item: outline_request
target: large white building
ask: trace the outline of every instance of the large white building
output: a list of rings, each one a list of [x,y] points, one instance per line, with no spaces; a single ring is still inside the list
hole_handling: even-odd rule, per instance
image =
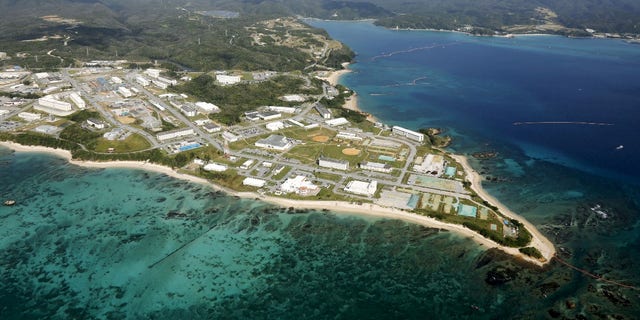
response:
[[[157,69],[148,68],[144,73],[153,78],[158,78],[160,76],[161,72],[161,70]]]
[[[156,86],[162,89],[166,89],[168,88],[168,84],[157,80],[153,80],[152,83]]]
[[[347,120],[343,117],[339,118],[328,120],[325,121],[326,124],[333,127],[349,124],[349,121]]]
[[[158,78],[157,76],[157,80],[161,82],[166,83],[168,85],[177,85],[177,80],[173,79],[171,79],[159,76]]]
[[[271,122],[266,124],[265,127],[270,131],[276,131],[280,130],[284,128],[284,123],[280,121],[274,121],[276,122]]]
[[[137,76],[136,78],[136,82],[145,87],[149,85],[150,85],[150,81],[142,76]]]
[[[288,138],[280,135],[272,135],[266,138],[258,140],[255,144],[255,146],[267,149],[270,149],[280,151],[284,151],[290,149],[293,145]]]
[[[362,195],[370,197],[374,195],[377,189],[377,181],[366,182],[354,180],[355,181],[350,181],[344,189],[347,192],[355,194]]]
[[[78,93],[74,92],[69,96],[73,103],[80,109],[84,109],[86,108],[86,104],[85,102]]]
[[[197,115],[197,113],[195,109],[189,106],[185,106],[187,105],[180,107],[181,112],[185,114],[185,115],[189,117],[193,117]]]
[[[201,102],[196,102],[195,105],[204,112],[206,113],[210,113],[219,112],[220,110],[220,108],[214,104],[200,101]]]
[[[187,128],[185,129],[181,129],[170,131],[159,133],[156,136],[159,141],[164,141],[181,137],[195,135],[195,131],[191,128]]]
[[[288,179],[280,185],[280,190],[285,193],[295,193],[302,196],[309,196],[318,194],[320,191],[320,187],[312,183],[306,176],[299,175],[294,178],[290,178]]]
[[[330,119],[332,115],[330,111],[324,106],[322,104],[316,103],[314,106],[315,110],[325,119]]]
[[[266,181],[265,180],[249,177],[248,177],[243,180],[243,185],[244,185],[261,188],[266,184]]]
[[[133,93],[127,88],[123,86],[120,86],[117,91],[125,98],[128,98],[133,96]]]
[[[444,172],[445,168],[445,161],[443,156],[441,155],[428,154],[422,162],[422,163],[414,165],[413,170],[417,172],[424,173],[429,173],[433,175],[439,176]]]
[[[39,99],[37,104],[34,105],[34,109],[40,111],[51,114],[59,116],[67,116],[73,113],[72,104],[67,102],[58,100],[55,95],[49,95]]]
[[[275,106],[267,106],[267,109],[271,111],[283,113],[292,114],[296,112],[297,108],[293,107]]]
[[[206,164],[203,168],[203,170],[208,171],[219,172],[223,172],[227,170],[227,166],[225,165],[214,163],[208,163],[210,164]]]
[[[368,170],[377,172],[388,173],[392,172],[393,169],[389,164],[372,162],[363,162],[359,164],[360,168],[364,170]]]
[[[294,94],[290,95],[284,95],[281,99],[287,102],[303,102],[307,99],[305,97],[300,95]]]
[[[225,85],[231,85],[239,83],[242,81],[242,77],[241,76],[221,75],[216,75],[216,79],[220,84]]]
[[[341,160],[324,157],[320,157],[318,160],[318,164],[320,167],[333,168],[331,169],[343,170],[345,171],[349,169],[349,162],[345,160]]]
[[[360,141],[364,139],[356,134],[356,133],[340,131],[336,136],[337,139],[352,140],[356,141]]]
[[[415,140],[419,142],[423,142],[424,140],[424,134],[414,131],[401,127],[397,126],[393,126],[391,131],[395,134],[399,135],[404,136],[413,140]]]
[[[20,112],[17,116],[22,119],[29,122],[36,121],[41,119],[41,114],[25,112]]]
[[[234,142],[238,141],[240,137],[228,131],[226,131],[222,133],[222,137],[228,142]]]

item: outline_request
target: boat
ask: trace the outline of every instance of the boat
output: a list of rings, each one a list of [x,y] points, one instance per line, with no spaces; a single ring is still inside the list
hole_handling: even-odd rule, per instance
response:
[[[12,200],[8,200],[4,201],[3,205],[4,204],[6,206],[12,206],[16,204],[16,201],[11,199]]]
[[[616,147],[616,150],[620,150],[624,148],[624,146],[622,145],[618,145],[620,146]]]

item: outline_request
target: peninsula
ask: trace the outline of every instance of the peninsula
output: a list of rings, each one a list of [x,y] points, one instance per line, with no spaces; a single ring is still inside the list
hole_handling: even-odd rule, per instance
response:
[[[280,206],[345,212],[401,220],[455,232],[472,239],[486,248],[495,248],[540,266],[550,262],[556,249],[535,227],[500,203],[481,188],[481,178],[468,164],[465,157],[448,153],[439,148],[437,136],[395,126],[391,127],[359,111],[355,93],[337,82],[347,70],[334,67],[336,57],[348,58],[334,52],[348,52],[342,44],[308,28],[294,19],[277,19],[257,23],[252,38],[256,45],[269,41],[278,41],[280,45],[299,48],[301,42],[314,44],[314,48],[302,47],[309,63],[302,71],[252,71],[233,69],[208,72],[178,72],[143,62],[100,60],[87,61],[78,66],[49,71],[12,67],[0,72],[0,145],[19,151],[53,152],[75,164],[94,167],[125,167],[156,171],[179,178],[209,184],[234,196],[260,199]],[[286,35],[265,33],[280,28],[297,30]]]

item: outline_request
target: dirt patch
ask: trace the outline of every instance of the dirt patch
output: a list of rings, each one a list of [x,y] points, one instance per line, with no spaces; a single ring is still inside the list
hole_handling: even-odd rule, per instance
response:
[[[137,119],[127,116],[119,116],[118,115],[117,120],[123,124],[131,124],[135,122],[136,120]]]
[[[312,140],[316,142],[328,142],[330,138],[328,136],[322,135],[319,135],[312,137]]]
[[[343,154],[351,156],[355,156],[360,154],[360,150],[359,149],[351,148],[346,148],[342,150],[342,152]]]

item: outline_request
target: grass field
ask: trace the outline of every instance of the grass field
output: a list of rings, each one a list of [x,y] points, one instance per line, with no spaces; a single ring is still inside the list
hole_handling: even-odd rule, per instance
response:
[[[109,147],[115,149],[114,153],[125,153],[138,151],[147,149],[151,147],[150,143],[143,137],[137,134],[132,134],[124,140],[120,141],[120,140],[111,141],[103,138],[98,139],[95,149],[96,152],[108,152]]]

